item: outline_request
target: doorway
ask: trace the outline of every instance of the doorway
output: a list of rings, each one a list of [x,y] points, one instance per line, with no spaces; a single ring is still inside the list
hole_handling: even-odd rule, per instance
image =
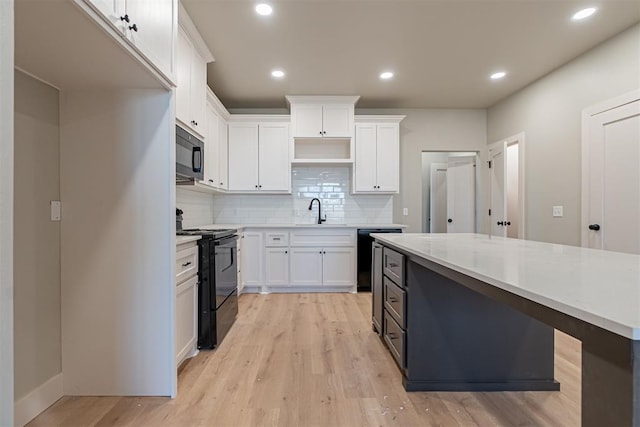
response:
[[[582,196],[582,246],[628,253],[640,254],[640,175],[640,91],[635,91],[587,109],[583,112],[582,145],[583,159]]]
[[[477,226],[476,208],[478,191],[477,166],[479,162],[477,152],[422,152],[423,206],[422,231],[429,233],[450,233],[463,232],[472,233],[476,232]]]
[[[525,239],[525,228],[524,224],[525,210],[524,172],[525,136],[523,132],[492,144],[488,148],[488,153],[490,208],[488,212],[490,234],[496,236]]]

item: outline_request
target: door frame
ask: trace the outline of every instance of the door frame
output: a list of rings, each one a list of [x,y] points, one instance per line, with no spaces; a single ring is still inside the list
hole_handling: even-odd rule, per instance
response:
[[[434,204],[433,189],[433,185],[435,174],[439,168],[444,168],[446,174],[447,163],[439,163],[435,162],[430,165],[429,204],[428,222],[429,228],[427,232],[433,233],[432,227],[433,223],[433,210]],[[445,184],[446,182],[446,175],[445,177]],[[445,198],[446,200],[446,193]]]
[[[526,214],[525,171],[525,163],[526,139],[525,132],[523,131],[513,135],[499,140],[488,145],[487,150],[487,158],[489,158],[489,151],[500,145],[505,143],[505,151],[504,155],[507,156],[506,150],[511,145],[518,143],[518,211],[517,215],[518,219],[518,239],[526,239],[526,229],[525,224]],[[488,204],[489,208],[486,210],[487,216],[488,234],[491,235],[491,218],[488,213],[488,209],[492,206],[492,200],[491,177],[489,176],[488,182],[489,190],[488,188],[489,196]],[[506,193],[506,185],[505,190]]]
[[[590,199],[589,196],[590,192],[589,177],[590,173],[589,166],[589,152],[588,148],[589,142],[589,128],[591,118],[596,115],[640,100],[640,89],[637,89],[604,101],[586,108],[582,112],[581,135],[581,162],[582,169],[581,184],[581,220],[580,224],[581,232],[581,247],[588,247],[588,228],[589,221],[588,208]]]

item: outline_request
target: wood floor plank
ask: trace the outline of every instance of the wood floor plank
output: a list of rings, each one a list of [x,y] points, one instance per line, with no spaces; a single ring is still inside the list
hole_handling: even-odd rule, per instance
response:
[[[394,426],[577,426],[580,421],[580,342],[556,331],[556,377],[561,383],[561,392],[407,393],[402,386],[400,371],[382,341],[371,329],[371,295],[362,294],[293,294],[241,295],[238,320],[219,348],[214,351],[202,351],[181,367],[177,399],[155,397],[65,397],[31,422],[28,426],[87,426],[94,425],[171,427],[198,426],[317,426],[321,427]]]

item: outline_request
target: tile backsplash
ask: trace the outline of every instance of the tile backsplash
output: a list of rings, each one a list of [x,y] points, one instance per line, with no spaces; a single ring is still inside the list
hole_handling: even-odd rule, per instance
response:
[[[392,223],[393,215],[393,197],[389,195],[351,195],[351,172],[349,167],[293,167],[292,172],[292,195],[217,195],[213,197],[213,223],[241,223],[245,224],[272,223],[313,223],[317,221],[317,203],[314,203],[313,210],[308,210],[310,201],[316,196],[322,203],[322,215],[326,215],[327,223],[350,223],[377,224]]]
[[[211,194],[195,192],[182,188],[178,186],[176,192],[176,206],[183,210],[183,228],[193,228],[204,225],[213,223],[214,211],[213,198]]]

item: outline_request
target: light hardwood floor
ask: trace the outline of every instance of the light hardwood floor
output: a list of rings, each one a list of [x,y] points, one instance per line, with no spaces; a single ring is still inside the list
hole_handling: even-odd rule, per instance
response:
[[[389,353],[371,327],[371,294],[272,294],[241,296],[238,320],[218,350],[203,352],[183,365],[179,377],[179,390],[177,399],[125,397],[64,397],[30,423],[29,426],[83,426],[87,425],[150,426],[472,426],[523,426],[527,425],[577,426],[580,422],[580,342],[556,331],[556,379],[561,382],[561,392],[424,393],[406,393],[401,384],[401,375]]]

